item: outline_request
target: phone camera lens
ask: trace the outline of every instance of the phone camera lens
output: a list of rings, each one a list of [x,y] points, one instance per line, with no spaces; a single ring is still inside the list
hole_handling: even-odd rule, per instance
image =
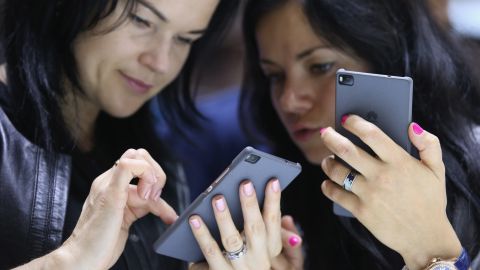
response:
[[[354,80],[353,76],[344,74],[342,74],[338,76],[338,82],[342,85],[344,85],[353,86],[354,82]]]
[[[249,154],[245,159],[245,161],[253,164],[257,163],[260,158],[260,156],[252,154]]]

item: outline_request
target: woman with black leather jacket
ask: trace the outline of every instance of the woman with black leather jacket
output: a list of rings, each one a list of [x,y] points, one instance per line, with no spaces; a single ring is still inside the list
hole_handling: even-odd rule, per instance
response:
[[[228,23],[230,15],[236,8],[238,1],[208,0],[183,2],[175,1],[144,1],[126,0],[64,1],[60,0],[20,1],[3,1],[2,31],[4,35],[6,64],[2,66],[0,123],[0,270],[29,263],[20,268],[77,269],[179,269],[187,266],[183,263],[163,257],[153,252],[152,245],[168,224],[174,221],[188,199],[188,190],[177,163],[169,158],[169,149],[156,138],[150,118],[148,102],[160,101],[162,110],[170,120],[181,119],[191,120],[192,114],[189,83],[194,62],[199,50],[204,50],[210,37]]]

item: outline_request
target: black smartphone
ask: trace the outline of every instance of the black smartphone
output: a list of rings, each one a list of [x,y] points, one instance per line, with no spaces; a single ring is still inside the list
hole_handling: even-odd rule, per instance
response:
[[[336,74],[335,122],[335,130],[350,140],[356,145],[370,153],[373,154],[372,150],[356,136],[349,132],[342,126],[341,121],[342,117],[347,114],[355,114],[360,116],[376,125],[399,145],[411,154],[411,143],[408,136],[408,127],[412,120],[413,80],[409,77],[401,77],[377,74],[350,71],[343,69],[339,69]],[[351,213],[335,203],[334,205],[334,213],[341,216],[354,217]]]
[[[282,191],[301,171],[301,165],[297,163],[263,152],[252,147],[247,147],[236,156],[232,162],[214,182],[200,195],[194,200],[180,216],[177,221],[168,228],[159,238],[154,244],[154,248],[157,253],[172,257],[189,262],[197,262],[204,259],[203,254],[191,230],[188,219],[194,214],[200,215],[213,236],[221,247],[221,240],[211,203],[213,197],[220,194],[224,196],[227,202],[233,220],[239,231],[243,231],[243,218],[239,195],[239,186],[245,180],[250,180],[254,186],[260,206],[262,206],[265,194],[264,193],[268,181],[274,178],[278,178]]]

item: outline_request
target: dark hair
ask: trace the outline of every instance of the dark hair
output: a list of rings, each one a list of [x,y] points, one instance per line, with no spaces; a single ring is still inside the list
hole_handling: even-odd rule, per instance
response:
[[[354,0],[339,1],[333,0],[303,0],[305,13],[313,29],[333,46],[353,56],[363,58],[372,68],[371,72],[401,76],[410,75],[414,81],[413,120],[439,137],[445,152],[444,158],[447,171],[447,186],[449,203],[447,213],[462,242],[472,256],[480,251],[480,162],[480,146],[474,132],[475,125],[480,125],[480,88],[468,56],[462,53],[465,46],[457,36],[440,28],[432,18],[423,1],[409,0],[398,1]],[[272,106],[268,89],[269,85],[259,66],[258,50],[255,39],[255,28],[262,17],[288,1],[276,0],[259,1],[251,0],[247,5],[244,17],[244,31],[246,46],[245,82],[241,97],[240,114],[244,117],[243,126],[250,134],[263,133],[281,154],[294,153],[297,158],[300,151],[293,145]],[[326,218],[325,210],[331,212],[320,193],[320,183],[322,172],[306,164],[307,171],[303,178],[295,183],[293,195],[295,201],[285,201],[290,205],[295,204],[297,210],[302,209],[298,200],[323,204],[321,217]],[[384,248],[354,221],[340,220],[344,227],[362,246],[366,246],[377,262],[365,262],[370,268],[391,268],[395,263],[385,258]],[[306,222],[306,242],[317,246],[310,259],[319,262],[319,257],[324,258],[319,251],[325,249],[307,238],[311,237],[317,241],[330,241],[313,235],[323,227],[323,223],[334,224],[329,227],[336,231],[334,221],[320,220],[312,216],[318,213],[300,213],[300,223]],[[342,233],[330,232],[322,235],[328,239]],[[306,199],[305,192],[318,198]],[[307,223],[318,222],[316,229]],[[333,254],[336,259],[345,255]],[[312,184],[312,176],[318,183]],[[248,114],[256,117],[246,118]],[[317,189],[316,196],[312,188]],[[351,267],[363,267],[355,264]]]
[[[121,17],[108,31],[113,30],[124,21],[140,0],[89,0],[81,1],[47,0],[29,1],[22,0],[18,1],[4,1],[2,34],[5,38],[5,53],[7,68],[9,99],[8,106],[16,126],[27,138],[50,151],[70,152],[74,144],[66,127],[59,105],[66,95],[62,80],[66,77],[69,82],[74,85],[73,90],[83,92],[78,82],[76,64],[72,49],[72,43],[79,34],[96,26],[100,21],[108,16],[121,4],[126,4]],[[204,37],[194,44],[184,67],[179,75],[159,96],[157,101],[161,103],[162,112],[172,125],[179,119],[192,124],[192,119],[197,113],[192,101],[194,92],[191,88],[192,71],[200,50],[204,50],[221,35],[228,26],[238,5],[238,0],[220,0]],[[99,117],[96,130],[97,140],[108,150],[109,162],[117,157],[128,148],[137,148],[158,149],[157,154],[161,153],[161,144],[154,135],[154,126],[150,117],[151,113],[147,102],[140,110],[130,117],[123,119],[115,119],[103,113]]]

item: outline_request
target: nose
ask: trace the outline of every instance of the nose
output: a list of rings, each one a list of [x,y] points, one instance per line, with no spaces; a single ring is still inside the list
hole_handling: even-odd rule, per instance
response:
[[[170,62],[171,46],[170,42],[164,40],[153,44],[150,48],[146,50],[140,55],[139,59],[140,63],[148,68],[152,71],[156,73],[165,73],[169,70],[170,66]]]
[[[311,90],[308,85],[296,82],[291,81],[289,82],[287,81],[284,86],[284,88],[279,98],[279,104],[282,110],[288,113],[301,114],[306,112],[312,108],[314,102],[314,98]]]

